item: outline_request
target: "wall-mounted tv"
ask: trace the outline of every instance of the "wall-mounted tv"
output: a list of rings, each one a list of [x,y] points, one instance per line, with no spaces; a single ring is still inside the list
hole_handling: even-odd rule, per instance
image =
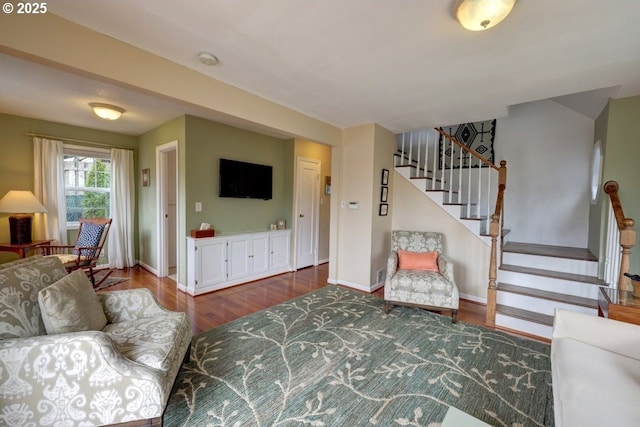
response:
[[[272,166],[244,162],[220,158],[219,169],[219,197],[240,198],[248,198],[268,200],[272,199]]]

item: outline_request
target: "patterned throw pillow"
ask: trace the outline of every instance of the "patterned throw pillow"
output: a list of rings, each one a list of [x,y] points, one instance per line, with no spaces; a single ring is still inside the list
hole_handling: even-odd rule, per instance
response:
[[[38,295],[38,300],[44,325],[48,335],[92,330],[97,331],[102,330],[107,323],[106,317],[99,299],[85,273],[81,270],[77,270],[53,284],[41,290]]]
[[[42,320],[38,300],[38,294],[40,290],[65,277],[67,273],[60,260],[56,257],[39,257],[33,257],[27,262],[20,263],[0,270],[0,339],[27,337],[47,334]]]
[[[102,224],[84,223],[81,228],[81,233],[78,237],[76,245],[78,247],[97,247],[98,245],[105,226]],[[84,257],[91,258],[95,256],[96,250],[89,250],[91,251],[84,250],[80,255]],[[73,254],[78,255],[80,251],[78,249],[74,249]]]

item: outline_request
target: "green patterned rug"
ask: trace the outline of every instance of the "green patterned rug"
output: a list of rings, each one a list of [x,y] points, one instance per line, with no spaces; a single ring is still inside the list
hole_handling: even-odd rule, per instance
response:
[[[307,295],[213,329],[194,338],[190,362],[182,367],[164,416],[165,426],[358,426],[371,425],[440,426],[449,406],[453,406],[491,425],[515,427],[534,426],[553,426],[553,409],[549,353],[549,346],[460,322],[452,326],[450,318],[411,308],[394,307],[388,315],[384,315],[382,299],[335,286],[328,286]]]

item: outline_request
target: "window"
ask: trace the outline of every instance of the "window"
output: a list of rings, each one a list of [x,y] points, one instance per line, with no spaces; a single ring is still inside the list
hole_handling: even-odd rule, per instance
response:
[[[77,227],[79,218],[110,218],[110,199],[111,163],[109,151],[79,147],[64,146],[64,176],[67,217],[67,228]]]
[[[599,139],[594,145],[592,156],[591,167],[591,178],[590,182],[591,192],[591,203],[595,204],[597,201],[602,178],[603,154],[602,149],[602,145]]]

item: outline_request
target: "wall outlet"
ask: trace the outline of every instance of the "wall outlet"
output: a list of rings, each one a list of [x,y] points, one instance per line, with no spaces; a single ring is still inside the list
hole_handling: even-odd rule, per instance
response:
[[[200,202],[196,202],[195,205],[195,211],[198,212],[202,212],[202,203]]]

